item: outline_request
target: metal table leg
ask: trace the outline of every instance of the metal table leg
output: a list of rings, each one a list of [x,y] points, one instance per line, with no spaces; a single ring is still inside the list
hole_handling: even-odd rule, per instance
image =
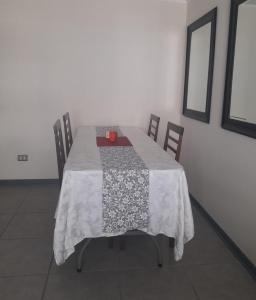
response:
[[[108,240],[108,247],[112,249],[114,246],[114,238],[113,237],[109,237]]]
[[[125,250],[125,236],[120,236],[119,239],[119,243],[120,249],[121,251]]]
[[[77,264],[77,272],[81,272],[82,270],[83,260],[83,256],[84,252],[89,244],[92,240],[92,238],[88,238],[90,239],[86,239],[83,246],[78,255]]]
[[[150,235],[151,238],[155,246],[157,253],[157,258],[158,266],[161,267],[162,267],[163,261],[163,259],[160,246],[156,238],[156,237]]]
[[[174,248],[175,246],[175,239],[173,238],[169,238],[169,246],[170,248]]]

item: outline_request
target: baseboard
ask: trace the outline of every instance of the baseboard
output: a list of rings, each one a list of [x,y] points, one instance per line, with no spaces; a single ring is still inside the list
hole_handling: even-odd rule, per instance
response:
[[[236,244],[226,233],[216,222],[201,205],[194,197],[190,194],[191,201],[194,205],[208,221],[212,226],[216,232],[225,243],[226,245],[232,253],[240,262],[246,269],[255,281],[256,279],[256,267],[250,260],[242,251]]]
[[[59,183],[59,180],[57,179],[20,179],[16,180],[0,180],[0,186],[7,185],[24,185],[41,184],[55,184]]]

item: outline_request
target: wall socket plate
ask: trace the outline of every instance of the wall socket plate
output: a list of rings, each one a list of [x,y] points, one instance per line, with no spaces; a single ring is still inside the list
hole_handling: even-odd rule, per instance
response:
[[[28,155],[26,154],[19,154],[21,155],[17,155],[17,161],[28,161]]]

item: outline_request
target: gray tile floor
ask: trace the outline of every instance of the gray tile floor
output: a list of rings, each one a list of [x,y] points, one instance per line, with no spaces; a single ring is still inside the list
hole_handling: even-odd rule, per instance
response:
[[[196,234],[195,239],[186,245],[184,257],[181,262],[174,262],[172,252],[167,245],[167,239],[159,237],[164,256],[164,267],[160,269],[156,267],[156,254],[150,239],[146,236],[126,237],[126,251],[119,251],[117,239],[114,248],[109,250],[106,239],[97,239],[90,244],[84,260],[84,269],[82,273],[78,274],[75,269],[75,254],[62,267],[57,267],[54,262],[52,252],[52,242],[54,222],[53,216],[58,196],[58,186],[54,184],[42,184],[27,186],[0,186],[0,300],[76,300],[80,299],[97,300],[106,299],[139,300],[163,299],[216,300],[245,300],[256,299],[256,284],[225,246],[204,218],[194,208],[194,215]]]

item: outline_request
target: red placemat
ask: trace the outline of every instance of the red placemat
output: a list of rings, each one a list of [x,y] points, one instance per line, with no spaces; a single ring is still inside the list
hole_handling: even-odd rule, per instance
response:
[[[104,137],[96,137],[97,146],[99,147],[110,146],[133,146],[127,137],[118,137],[116,141],[114,142],[112,142],[108,139]]]

